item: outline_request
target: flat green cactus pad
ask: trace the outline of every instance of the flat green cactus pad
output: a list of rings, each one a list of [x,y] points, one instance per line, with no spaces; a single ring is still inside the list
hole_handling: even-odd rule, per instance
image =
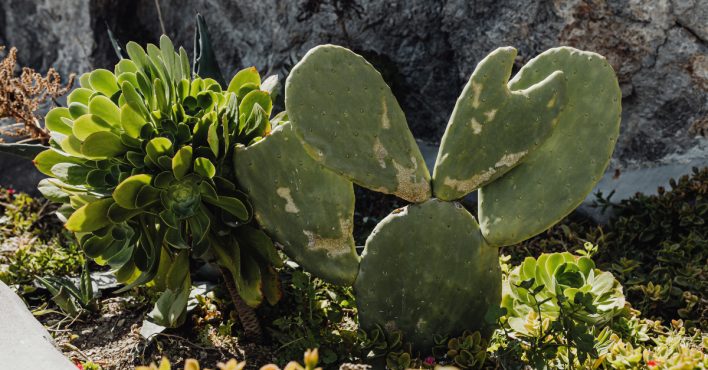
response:
[[[329,168],[362,186],[373,190],[396,195],[411,202],[421,202],[430,198],[430,176],[420,151],[408,127],[404,114],[390,90],[379,73],[362,57],[345,48],[332,45],[314,47],[293,69],[286,82],[286,108],[290,119],[298,134],[309,147],[310,155]]]
[[[256,219],[262,228],[277,242],[283,245],[285,252],[305,269],[330,282],[341,284],[352,284],[358,271],[359,259],[356,253],[352,234],[354,205],[354,196],[352,183],[328,170],[307,155],[289,123],[275,128],[268,137],[248,147],[237,146],[234,156],[236,176],[239,183],[248,194],[253,205]]]
[[[614,71],[604,57],[594,53],[580,51],[566,46],[548,50],[532,60],[522,68],[509,85],[512,90],[528,88],[540,82],[556,71],[561,69],[566,79],[567,104],[559,116],[559,122],[552,134],[538,149],[528,155],[524,162],[499,179],[481,188],[479,195],[479,214],[482,232],[488,243],[499,246],[515,244],[542,232],[567,215],[578,206],[601,178],[608,164],[619,133],[621,110],[621,94]]]
[[[501,278],[497,249],[485,245],[475,218],[459,204],[432,199],[424,203],[410,206],[394,211],[379,223],[367,240],[358,276],[354,286],[361,327],[368,331],[379,325],[388,330],[401,330],[406,341],[411,341],[418,350],[429,350],[433,344],[433,334],[451,335],[465,330],[479,330],[488,308],[492,306],[498,307],[501,297]]]
[[[498,178],[523,161],[525,157],[544,142],[550,135],[558,120],[558,116],[565,102],[565,83],[562,72],[553,73],[534,85],[511,91],[507,85],[517,51],[511,47],[503,47],[496,50],[480,62],[460,95],[442,140],[433,175],[433,192],[437,198],[445,200],[459,199],[480,187]]]

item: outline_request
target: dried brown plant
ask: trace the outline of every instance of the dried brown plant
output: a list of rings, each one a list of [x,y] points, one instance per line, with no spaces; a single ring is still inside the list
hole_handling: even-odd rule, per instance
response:
[[[31,140],[38,140],[45,144],[49,138],[49,132],[39,124],[40,117],[36,112],[40,105],[51,99],[55,99],[69,92],[73,84],[75,75],[71,74],[66,85],[62,85],[60,75],[51,67],[44,76],[30,68],[23,67],[19,76],[14,75],[17,68],[17,50],[13,47],[4,55],[4,59],[0,60],[0,118],[10,118],[16,120],[15,124],[0,128],[0,134],[15,137],[27,138]],[[5,47],[0,45],[0,58],[4,53]]]

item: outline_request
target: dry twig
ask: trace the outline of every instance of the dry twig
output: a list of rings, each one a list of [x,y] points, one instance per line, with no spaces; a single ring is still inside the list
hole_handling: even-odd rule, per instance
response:
[[[13,46],[0,62],[0,118],[13,118],[18,123],[5,128],[0,128],[0,134],[16,137],[28,137],[32,139],[40,140],[45,144],[49,138],[49,132],[40,126],[39,117],[36,113],[37,108],[49,99],[55,99],[69,92],[73,84],[75,75],[71,74],[66,85],[62,85],[60,75],[51,67],[45,77],[31,68],[23,67],[19,76],[14,75],[17,68],[17,50]],[[0,45],[0,56],[5,48]]]

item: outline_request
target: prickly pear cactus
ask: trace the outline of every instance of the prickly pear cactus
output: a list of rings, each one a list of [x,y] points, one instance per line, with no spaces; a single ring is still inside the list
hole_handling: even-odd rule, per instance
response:
[[[610,160],[619,132],[621,113],[621,92],[613,69],[602,55],[564,47],[547,50],[526,64],[509,84],[511,89],[526,89],[539,83],[556,71],[562,71],[566,84],[566,103],[557,118],[559,122],[551,135],[517,167],[504,176],[482,188],[479,193],[479,211],[480,223],[484,237],[492,244],[501,246],[515,244],[545,231],[575,209],[582,202],[602,176]]]
[[[366,331],[378,327],[400,330],[416,350],[429,351],[434,334],[451,335],[482,328],[487,310],[499,306],[501,293],[497,247],[520,241],[544,230],[571,211],[599,179],[609,159],[619,124],[619,92],[614,74],[601,56],[568,48],[555,48],[539,56],[508,83],[516,51],[512,48],[499,48],[479,64],[457,103],[441,145],[432,182],[434,200],[430,192],[430,178],[401,111],[380,75],[360,56],[342,47],[327,45],[314,48],[296,65],[286,83],[286,110],[294,135],[285,143],[290,127],[275,130],[260,143],[236,152],[236,173],[249,191],[259,223],[285,247],[286,252],[311,271],[331,280],[341,274],[346,259],[347,282],[354,278],[360,324]],[[334,179],[332,172],[363,186],[391,194],[416,203],[391,212],[369,236],[356,273],[352,275],[354,260],[349,248],[351,188]],[[319,253],[306,232],[329,229],[337,239],[340,253]],[[480,189],[480,223],[454,200]],[[317,167],[301,157],[304,152],[323,166]]]
[[[412,205],[395,211],[382,220],[367,239],[358,276],[354,286],[360,318],[360,325],[371,328],[378,324],[389,330],[401,330],[406,341],[412,341],[422,348],[432,348],[434,334],[451,333],[459,334],[460,328],[481,329],[480,324],[489,307],[499,304],[501,297],[501,277],[497,250],[485,244],[475,218],[458,203],[431,199],[423,203]]]
[[[558,71],[545,75],[542,81],[522,89],[511,90],[507,84],[517,51],[510,47],[497,49],[479,63],[458,100],[441,143],[433,175],[433,192],[437,198],[447,200],[458,199],[502,176],[517,165],[549,136],[558,121],[558,116],[565,101],[565,84],[563,72]]]
[[[405,116],[395,98],[379,73],[362,57],[345,48],[331,45],[314,47],[293,69],[286,83],[286,103],[288,115],[293,122],[297,122],[297,131],[316,160],[359,185],[376,191],[396,195],[411,202],[422,202],[430,197],[430,176],[420,151],[407,125]]]
[[[266,139],[248,147],[241,145],[236,148],[234,160],[237,178],[254,203],[255,218],[276,241],[284,246],[286,252],[306,269],[329,281],[340,284],[352,284],[357,274],[359,259],[356,253],[352,234],[354,206],[354,195],[352,183],[328,170],[308,156],[295,134],[290,124],[286,122],[276,127]],[[270,161],[271,165],[262,165]]]

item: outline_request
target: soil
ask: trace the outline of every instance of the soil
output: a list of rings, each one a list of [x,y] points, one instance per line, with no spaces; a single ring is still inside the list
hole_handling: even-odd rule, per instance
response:
[[[147,301],[141,301],[127,293],[121,296],[111,297],[101,301],[99,311],[73,321],[56,313],[40,316],[39,319],[50,331],[54,335],[57,346],[66,356],[76,363],[92,361],[106,370],[134,369],[135,366],[146,365],[152,362],[159,363],[163,356],[169,358],[175,367],[181,367],[186,359],[192,358],[210,366],[235,358],[240,361],[247,360],[251,365],[247,369],[255,369],[271,360],[271,347],[239,342],[237,337],[219,335],[213,327],[207,328],[197,327],[192,320],[179,329],[165,331],[148,340],[141,337],[140,330],[144,318],[152,307]]]

